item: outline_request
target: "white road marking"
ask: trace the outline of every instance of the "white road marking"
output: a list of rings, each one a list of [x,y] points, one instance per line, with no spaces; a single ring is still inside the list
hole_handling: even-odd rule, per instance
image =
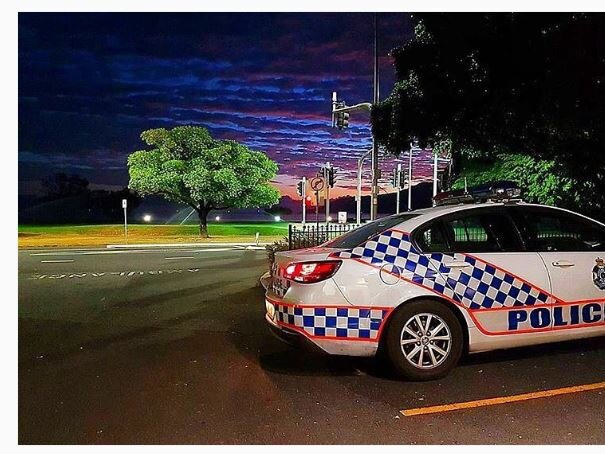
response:
[[[155,276],[168,275],[176,273],[181,274],[185,272],[192,273],[196,273],[201,270],[198,268],[189,268],[187,269],[179,269],[157,270],[141,271],[103,272],[60,274],[45,274],[35,275],[29,278],[33,280],[49,279],[54,280],[68,278],[72,279],[75,278],[98,277],[104,277],[117,276],[122,277],[145,276]]]
[[[214,249],[204,249],[192,251],[191,252],[199,253],[200,252],[218,252],[231,251],[235,251],[239,249],[233,248],[216,248]]]
[[[74,262],[73,258],[72,260],[42,260],[41,263],[67,263]]]
[[[173,257],[165,257],[166,260],[170,260],[187,259],[192,259],[195,257],[191,256],[177,256]]]
[[[31,256],[67,256],[90,255],[121,254],[134,254],[138,253],[157,254],[174,252],[187,253],[217,252],[236,251],[240,251],[245,249],[227,248],[210,248],[208,249],[202,249],[180,250],[176,251],[173,249],[138,250],[107,250],[91,251],[75,252],[71,251],[49,252],[38,252],[28,254]]]

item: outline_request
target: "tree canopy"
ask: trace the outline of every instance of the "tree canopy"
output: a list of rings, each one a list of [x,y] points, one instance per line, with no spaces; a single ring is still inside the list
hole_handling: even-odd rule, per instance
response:
[[[549,171],[568,182],[569,195],[561,198],[588,213],[602,212],[605,205],[605,58],[605,16],[596,14],[432,14],[412,15],[415,26],[414,38],[403,46],[392,51],[398,81],[389,97],[372,111],[372,128],[379,144],[395,155],[407,149],[412,138],[418,138],[422,144],[451,146],[454,157],[471,156],[478,150],[494,159],[503,154],[521,154],[538,161],[550,162]]]
[[[209,212],[215,209],[261,207],[275,205],[279,200],[279,191],[268,182],[276,175],[278,169],[277,164],[268,158],[263,152],[253,151],[246,146],[230,140],[217,140],[211,137],[207,129],[201,127],[183,126],[168,130],[163,128],[144,131],[141,135],[142,140],[148,145],[148,149],[133,152],[128,159],[130,179],[129,187],[143,195],[158,194],[171,201],[187,204],[199,213],[201,234],[207,235],[206,219]]]

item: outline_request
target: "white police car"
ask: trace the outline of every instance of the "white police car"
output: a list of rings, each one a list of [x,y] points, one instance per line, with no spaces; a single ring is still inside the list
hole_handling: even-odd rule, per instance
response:
[[[301,337],[333,355],[374,356],[381,345],[397,371],[405,378],[423,380],[444,376],[454,367],[464,351],[476,352],[601,335],[605,334],[605,225],[567,210],[512,201],[508,190],[497,189],[496,193],[508,200],[495,202],[496,194],[486,203],[476,203],[478,196],[444,196],[440,206],[388,217],[369,223],[319,247],[278,253],[270,276],[266,277],[266,321],[282,338]]]

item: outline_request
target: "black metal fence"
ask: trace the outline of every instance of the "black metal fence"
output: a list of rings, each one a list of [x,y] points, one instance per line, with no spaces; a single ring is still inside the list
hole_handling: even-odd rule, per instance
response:
[[[358,227],[357,224],[306,224],[296,225],[298,224],[289,224],[288,246],[290,250],[305,248],[316,246],[335,238],[345,233]]]

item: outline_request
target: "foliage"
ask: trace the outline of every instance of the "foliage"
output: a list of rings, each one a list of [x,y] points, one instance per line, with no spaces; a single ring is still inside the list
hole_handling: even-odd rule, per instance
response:
[[[465,180],[469,186],[477,185],[490,182],[504,180],[517,182],[523,190],[523,197],[527,202],[555,205],[569,204],[572,198],[571,189],[573,183],[571,179],[559,176],[554,170],[556,164],[552,161],[537,160],[529,156],[509,154],[499,154],[495,159],[476,158],[471,160],[466,158],[460,177],[452,183],[454,189],[463,188]]]
[[[262,152],[252,151],[246,146],[230,140],[217,140],[211,137],[207,129],[200,127],[184,126],[171,129],[153,129],[142,132],[141,138],[150,148],[132,153],[128,159],[130,179],[129,187],[144,195],[159,194],[172,201],[187,204],[198,212],[200,220],[200,233],[207,235],[207,216],[209,211],[215,209],[260,207],[274,205],[279,201],[279,191],[268,183],[277,173],[277,165]]]
[[[493,157],[504,153],[526,155],[546,165],[569,185],[570,196],[561,193],[554,198],[590,213],[602,212],[605,205],[605,167],[603,156],[605,149],[605,61],[603,57],[605,38],[605,16],[595,14],[481,14],[432,14],[414,15],[415,35],[411,41],[392,51],[398,79],[390,96],[372,111],[372,128],[379,143],[395,155],[407,149],[412,138],[418,138],[421,145],[449,140],[455,158],[470,156],[477,150]],[[538,196],[548,198],[552,190],[549,180]]]
[[[283,251],[289,251],[289,240],[287,236],[283,238],[265,246],[267,254],[267,258],[269,263],[269,267],[271,267],[275,261],[275,253]]]

